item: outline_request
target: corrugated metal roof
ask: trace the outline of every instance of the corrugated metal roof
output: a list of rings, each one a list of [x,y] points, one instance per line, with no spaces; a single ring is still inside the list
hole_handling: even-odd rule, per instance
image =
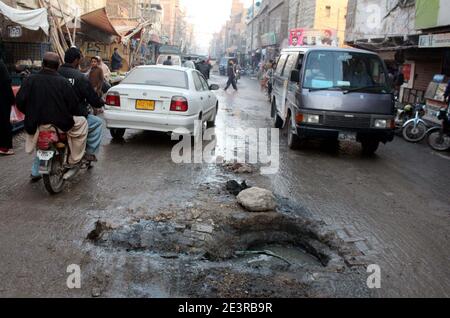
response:
[[[88,24],[101,30],[109,34],[114,35],[120,36],[119,32],[115,29],[110,20],[107,14],[106,9],[105,7],[98,9],[87,13],[81,16],[80,18],[83,22]]]

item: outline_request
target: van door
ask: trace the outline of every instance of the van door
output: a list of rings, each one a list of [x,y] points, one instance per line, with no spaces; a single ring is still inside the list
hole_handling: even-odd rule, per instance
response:
[[[282,75],[283,81],[283,93],[282,98],[279,102],[279,106],[281,118],[285,121],[289,104],[288,98],[292,99],[292,97],[289,97],[289,92],[296,94],[295,93],[295,89],[296,85],[291,85],[294,84],[290,82],[291,72],[296,68],[297,64],[299,53],[290,53],[285,66]]]
[[[302,74],[304,59],[304,53],[300,52],[294,67],[293,70],[297,70],[299,74],[299,83],[293,82],[290,81],[288,88],[288,93],[287,98],[288,102],[287,109],[291,108],[293,110],[301,107],[301,82],[303,77]]]
[[[282,54],[278,62],[274,77],[273,89],[273,93],[276,104],[276,113],[280,114],[280,101],[284,100],[286,98],[283,98],[284,92],[284,81],[282,77],[283,71],[288,58],[288,54]]]

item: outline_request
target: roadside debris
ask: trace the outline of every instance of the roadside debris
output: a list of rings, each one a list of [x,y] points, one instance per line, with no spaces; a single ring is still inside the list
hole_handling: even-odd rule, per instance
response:
[[[255,172],[255,169],[251,166],[249,164],[241,163],[224,163],[223,165],[225,169],[226,169],[234,173],[241,174],[250,174]]]
[[[246,209],[251,212],[266,212],[275,210],[276,206],[275,200],[274,196],[272,192],[268,190],[256,187],[253,187],[248,189],[241,191],[237,197],[238,203],[242,205]]]
[[[236,196],[242,191],[247,189],[249,188],[245,180],[240,185],[236,180],[231,180],[226,183],[226,189],[232,194]]]
[[[87,239],[91,240],[92,241],[98,241],[102,236],[104,232],[109,230],[113,229],[113,226],[110,224],[106,222],[98,220],[95,224],[95,228],[91,231],[89,233],[87,237]]]
[[[292,263],[285,258],[274,253],[270,251],[266,250],[262,251],[239,251],[235,252],[236,256],[256,255],[265,255],[280,259],[287,263],[288,265],[292,265]]]
[[[92,291],[92,297],[97,298],[101,296],[101,292],[100,288],[93,288]]]

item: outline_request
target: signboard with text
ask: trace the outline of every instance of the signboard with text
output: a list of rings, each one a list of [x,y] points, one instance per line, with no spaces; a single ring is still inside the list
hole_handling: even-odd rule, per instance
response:
[[[419,37],[419,48],[433,48],[446,47],[450,47],[450,33],[443,33],[441,34],[437,34],[423,35]]]

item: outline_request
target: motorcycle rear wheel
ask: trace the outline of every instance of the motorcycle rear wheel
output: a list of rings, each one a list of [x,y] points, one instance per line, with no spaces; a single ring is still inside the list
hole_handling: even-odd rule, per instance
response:
[[[427,140],[428,144],[433,150],[440,151],[440,152],[450,150],[450,136],[442,133],[441,131],[434,131],[429,134]]]
[[[52,195],[58,194],[62,192],[64,185],[64,170],[61,158],[61,155],[52,159],[51,164],[50,174],[43,175],[43,179],[44,185],[47,191]]]

